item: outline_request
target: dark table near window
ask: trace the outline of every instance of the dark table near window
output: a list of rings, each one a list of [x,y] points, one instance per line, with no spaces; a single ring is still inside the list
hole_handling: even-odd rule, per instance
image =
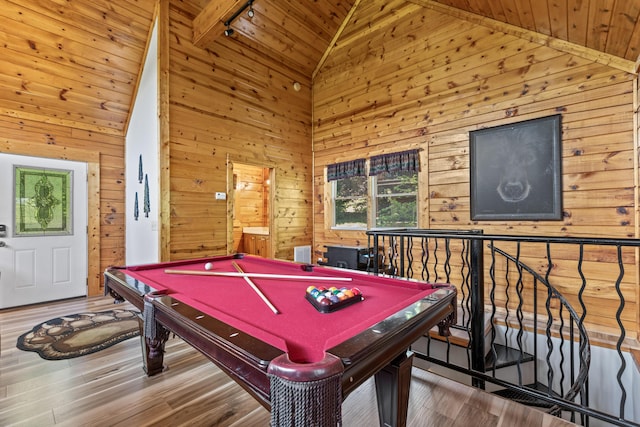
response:
[[[327,259],[326,265],[334,267],[366,271],[370,263],[371,253],[372,249],[368,247],[356,246],[338,246],[324,245],[327,249],[323,256]]]

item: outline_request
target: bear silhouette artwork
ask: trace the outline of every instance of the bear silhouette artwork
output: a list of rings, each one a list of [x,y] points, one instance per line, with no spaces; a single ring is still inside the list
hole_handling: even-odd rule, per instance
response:
[[[521,202],[527,199],[531,191],[532,187],[529,177],[528,168],[537,163],[538,155],[535,144],[526,141],[522,143],[513,144],[512,150],[498,152],[497,163],[503,165],[502,172],[496,190],[498,194],[504,202],[511,203]]]
[[[506,126],[482,130],[472,137],[472,178],[472,219],[537,219],[541,216],[548,219],[557,214],[555,210],[557,202],[554,195],[557,187],[556,181],[558,174],[554,173],[559,167],[550,143],[555,139],[553,128],[537,126],[532,122],[518,127]]]

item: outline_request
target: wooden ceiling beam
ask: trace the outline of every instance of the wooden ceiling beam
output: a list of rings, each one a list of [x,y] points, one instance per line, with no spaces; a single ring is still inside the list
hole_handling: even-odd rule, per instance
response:
[[[349,21],[360,4],[361,0],[355,0],[351,8],[332,39],[318,63],[315,69],[312,74],[312,83],[316,75],[323,66],[331,51],[333,49]]]
[[[245,4],[247,0],[211,0],[193,20],[193,42],[195,46],[203,48],[209,45],[222,35],[225,28],[224,22],[232,16],[235,11]]]

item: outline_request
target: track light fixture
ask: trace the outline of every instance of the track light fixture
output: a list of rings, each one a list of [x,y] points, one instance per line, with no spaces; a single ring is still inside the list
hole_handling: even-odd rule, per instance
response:
[[[255,0],[248,0],[245,4],[232,15],[228,20],[223,23],[227,27],[224,31],[224,35],[228,37],[234,34],[234,30],[230,28],[231,23],[245,10],[249,8],[247,15],[251,18],[255,17],[255,13],[252,6]]]

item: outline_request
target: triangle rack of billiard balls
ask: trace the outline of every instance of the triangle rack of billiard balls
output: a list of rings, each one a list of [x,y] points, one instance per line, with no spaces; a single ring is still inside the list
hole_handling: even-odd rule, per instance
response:
[[[355,303],[363,301],[364,298],[361,292],[358,288],[341,288],[331,287],[327,288],[323,287],[309,286],[306,291],[306,298],[320,313],[329,313],[346,307]]]

